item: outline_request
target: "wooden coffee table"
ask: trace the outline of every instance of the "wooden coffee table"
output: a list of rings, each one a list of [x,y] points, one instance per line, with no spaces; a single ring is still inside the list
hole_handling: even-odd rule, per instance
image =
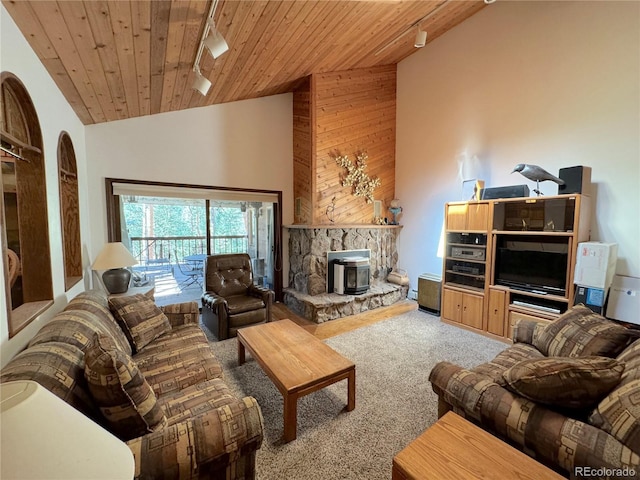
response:
[[[525,454],[452,412],[448,412],[420,436],[393,458],[392,480],[427,479],[437,480],[503,479],[540,480],[562,480],[563,477]]]
[[[238,330],[238,361],[241,366],[245,361],[245,349],[249,351],[256,361],[282,394],[284,402],[284,441],[288,442],[296,438],[297,422],[297,404],[298,398],[323,388],[344,379],[348,379],[348,402],[345,410],[350,411],[355,408],[355,365],[310,333],[290,320],[284,319]]]

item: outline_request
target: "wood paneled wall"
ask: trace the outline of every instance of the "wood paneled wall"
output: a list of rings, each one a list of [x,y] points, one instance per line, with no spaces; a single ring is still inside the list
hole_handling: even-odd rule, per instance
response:
[[[309,224],[312,220],[312,196],[313,189],[312,185],[313,171],[312,146],[313,140],[311,124],[311,94],[310,90],[311,78],[306,76],[305,82],[294,92],[293,105],[293,126],[294,192],[294,222],[300,224]]]
[[[378,177],[382,183],[374,192],[375,200],[382,200],[382,216],[388,216],[389,202],[394,198],[395,170],[396,80],[396,65],[390,65],[342,72],[314,74],[294,93],[294,194],[296,208],[294,218],[295,224],[331,224],[329,209],[336,224],[371,224],[373,220],[373,204],[367,203],[365,198],[352,195],[352,187],[342,187],[342,179],[347,172],[337,164],[333,156],[337,153],[348,156],[354,163],[357,152],[366,152],[368,156],[366,173],[371,177]]]

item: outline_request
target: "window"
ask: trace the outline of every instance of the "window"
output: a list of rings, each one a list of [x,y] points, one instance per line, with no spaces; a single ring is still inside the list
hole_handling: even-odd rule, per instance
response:
[[[68,290],[82,278],[82,257],[81,250],[78,187],[77,169],[75,153],[71,139],[67,132],[62,132],[59,137],[58,148],[58,167],[62,233],[65,281],[65,290]]]
[[[53,295],[49,240],[45,173],[41,130],[36,112],[30,97],[20,80],[10,73],[3,72],[0,78],[0,128],[2,176],[2,213],[5,219],[1,238],[8,312],[9,335],[11,338],[52,303]]]
[[[175,276],[180,273],[182,264],[197,256],[225,253],[248,252],[253,262],[254,281],[274,289],[277,299],[281,299],[282,285],[281,252],[281,192],[261,190],[246,190],[231,188],[187,185],[129,180],[106,179],[108,231],[110,241],[122,241],[139,261],[139,265],[134,268],[134,280],[137,272],[144,282],[153,281],[156,287],[156,300],[160,302],[176,293],[175,285],[180,286],[180,279]],[[193,297],[198,300],[201,295],[201,288]],[[153,275],[153,279],[145,278],[145,274]]]

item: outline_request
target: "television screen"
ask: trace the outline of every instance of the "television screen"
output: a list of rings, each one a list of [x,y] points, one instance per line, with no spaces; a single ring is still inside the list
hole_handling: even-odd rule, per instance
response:
[[[495,283],[532,292],[566,295],[566,284],[568,257],[568,246],[565,239],[562,243],[553,240],[545,241],[528,241],[524,239],[508,240],[504,239],[496,246]]]

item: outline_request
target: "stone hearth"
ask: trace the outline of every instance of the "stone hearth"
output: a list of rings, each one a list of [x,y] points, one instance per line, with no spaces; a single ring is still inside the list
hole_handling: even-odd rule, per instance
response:
[[[318,323],[392,304],[406,298],[409,288],[386,282],[388,272],[397,268],[398,255],[396,245],[398,233],[401,227],[395,226],[335,226],[331,225],[315,226],[289,225],[289,248],[290,260],[289,287],[284,289],[284,303],[294,312],[310,320]],[[357,250],[370,249],[370,281],[371,287],[368,292],[360,295],[342,295],[326,292],[327,251]]]
[[[316,323],[320,323],[339,318],[360,313],[380,307],[390,305],[406,298],[408,293],[408,286],[401,286],[386,282],[378,282],[371,285],[366,293],[358,295],[343,295],[332,293],[326,293],[314,296],[298,292],[290,288],[284,288],[284,303],[297,314]]]

